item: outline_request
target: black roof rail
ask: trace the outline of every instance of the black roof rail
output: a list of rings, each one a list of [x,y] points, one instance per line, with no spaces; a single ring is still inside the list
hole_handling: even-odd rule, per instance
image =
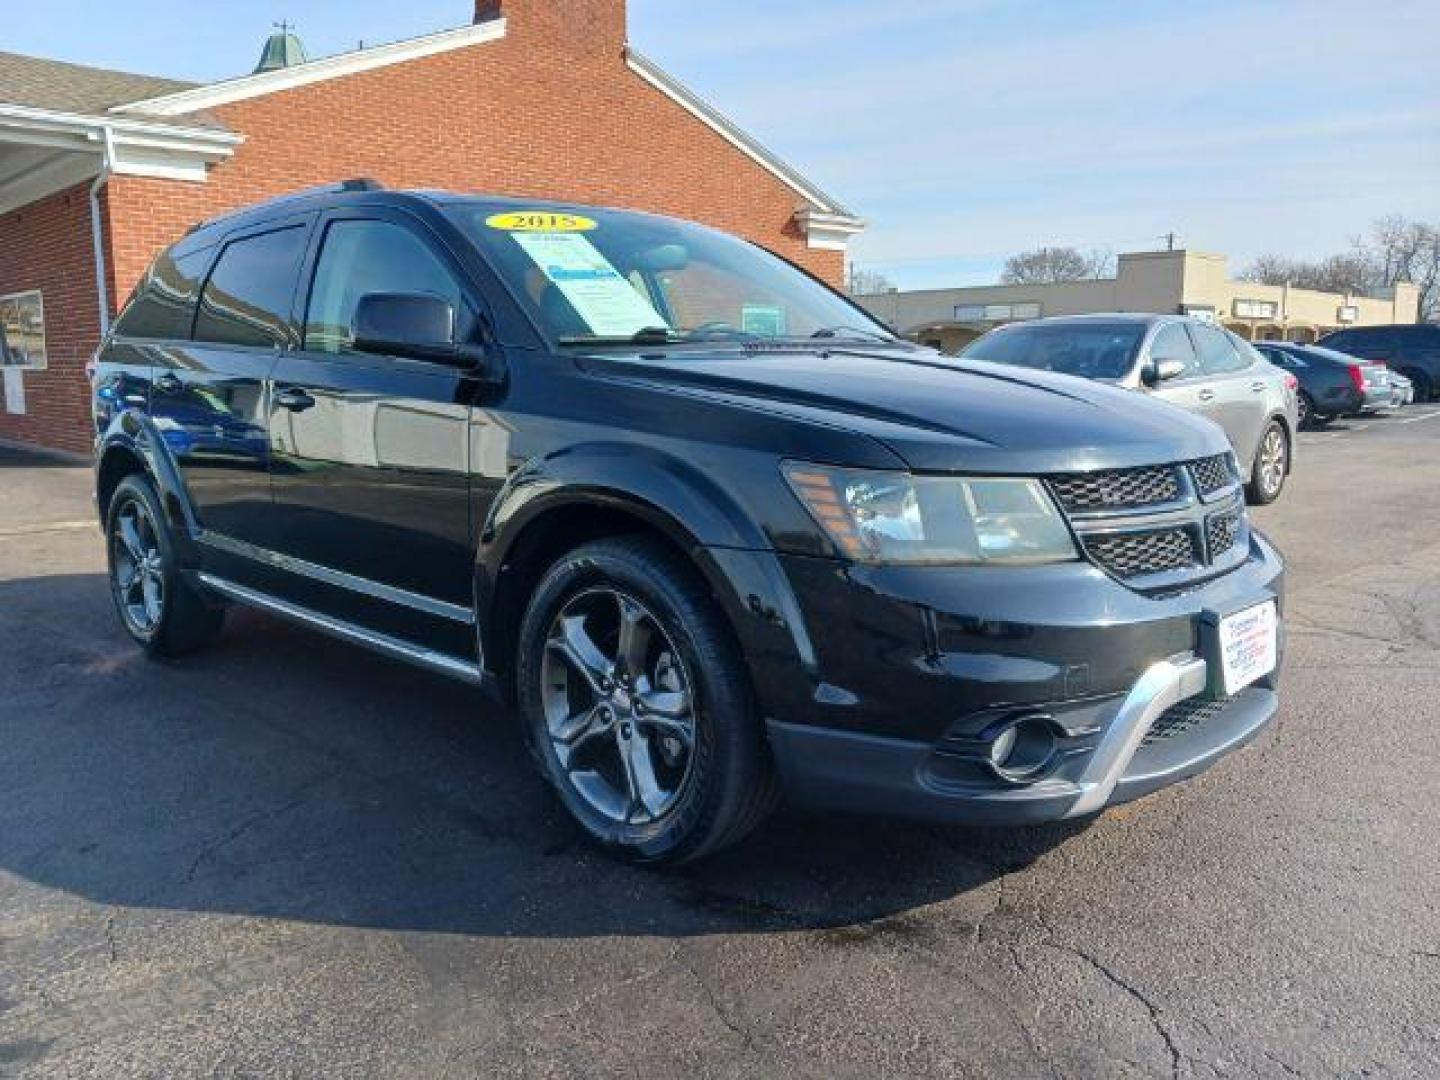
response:
[[[240,208],[193,224],[184,234],[188,236],[214,223],[235,215],[296,199],[312,196],[328,194],[371,192],[386,190],[382,183],[372,178],[363,177],[343,180],[314,186],[285,194],[255,205]]]

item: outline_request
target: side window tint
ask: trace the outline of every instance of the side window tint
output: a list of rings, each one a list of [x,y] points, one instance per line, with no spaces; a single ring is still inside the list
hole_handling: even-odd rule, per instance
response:
[[[1184,375],[1193,375],[1198,370],[1198,357],[1184,326],[1177,323],[1166,323],[1156,334],[1149,349],[1152,362],[1167,360],[1178,361],[1184,365]]]
[[[190,327],[198,285],[198,280],[208,261],[210,251],[189,253],[177,259],[167,252],[158,257],[136,289],[130,301],[116,323],[115,333],[122,337],[163,340],[186,339],[190,337]]]
[[[202,294],[194,335],[198,341],[249,346],[271,346],[285,343],[287,326],[306,235],[305,229],[299,226],[230,242],[222,252]]]
[[[1223,332],[1210,326],[1198,325],[1192,327],[1200,357],[1201,369],[1204,374],[1218,374],[1237,371],[1250,365],[1250,359],[1239,352]]]
[[[340,220],[329,225],[314,276],[306,318],[305,349],[325,353],[338,354],[352,351],[352,324],[359,300],[368,293],[420,293],[432,295],[448,302],[456,314],[457,339],[468,339],[471,329],[460,286],[443,260],[415,233],[403,226],[380,220]]]

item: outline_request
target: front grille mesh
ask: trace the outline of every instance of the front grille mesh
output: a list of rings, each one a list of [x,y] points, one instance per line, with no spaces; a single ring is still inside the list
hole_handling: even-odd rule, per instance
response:
[[[1131,578],[1142,575],[1182,569],[1198,564],[1192,533],[1184,529],[1165,530],[1087,537],[1084,541],[1090,554],[1103,566],[1118,577]]]
[[[1206,723],[1222,713],[1230,704],[1231,698],[1213,699],[1194,697],[1180,702],[1163,712],[1156,720],[1142,742],[1142,747],[1180,736]]]
[[[1198,490],[1203,496],[1207,496],[1232,485],[1237,481],[1228,455],[1220,455],[1193,462],[1190,467]]]
[[[1181,494],[1175,471],[1172,467],[1152,467],[1059,476],[1051,480],[1052,489],[1064,508],[1072,512],[1141,507],[1175,501]]]
[[[1209,556],[1212,561],[1229,552],[1235,545],[1239,537],[1241,522],[1241,515],[1239,511],[1212,516],[1208,521],[1206,527]]]

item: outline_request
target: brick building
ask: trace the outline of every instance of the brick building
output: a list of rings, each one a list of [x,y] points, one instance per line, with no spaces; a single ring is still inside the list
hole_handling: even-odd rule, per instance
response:
[[[196,221],[287,191],[352,176],[371,176],[392,187],[426,187],[582,201],[650,210],[700,220],[756,241],[838,285],[842,281],[845,246],[862,224],[854,215],[626,44],[625,0],[477,0],[472,25],[200,86],[0,53],[0,325],[6,327],[0,439],[85,452],[91,438],[84,367],[106,326],[156,253]]]

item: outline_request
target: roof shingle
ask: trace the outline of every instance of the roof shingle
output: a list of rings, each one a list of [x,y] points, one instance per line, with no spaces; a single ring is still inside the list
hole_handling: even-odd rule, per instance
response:
[[[112,107],[192,88],[198,84],[172,79],[114,71],[0,51],[0,103],[92,116],[104,116]],[[222,128],[213,118],[197,116],[165,118],[167,123],[183,126]]]

